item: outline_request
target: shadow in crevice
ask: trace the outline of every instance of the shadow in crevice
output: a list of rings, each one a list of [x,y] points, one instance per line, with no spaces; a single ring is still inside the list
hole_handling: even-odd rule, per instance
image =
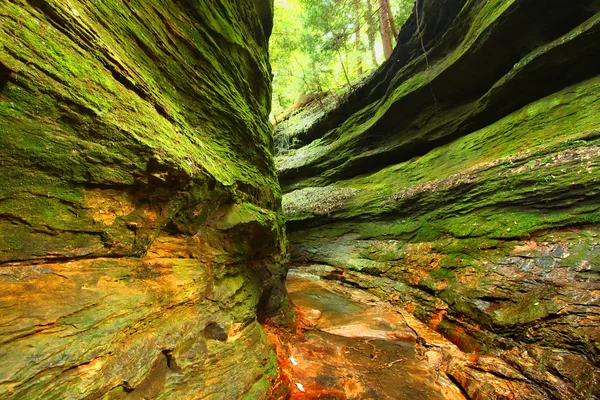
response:
[[[163,391],[167,381],[168,374],[174,372],[179,373],[180,369],[176,362],[171,350],[167,349],[161,351],[161,355],[156,358],[149,370],[144,380],[134,387],[127,381],[125,381],[120,385],[125,393],[126,393],[125,398],[130,399],[154,399],[162,391]]]
[[[223,326],[216,322],[211,322],[205,327],[204,331],[204,335],[207,339],[211,339],[221,341],[225,341],[228,339],[228,335]]]
[[[0,64],[0,92],[5,88],[10,78],[11,70],[9,69],[1,63]]]

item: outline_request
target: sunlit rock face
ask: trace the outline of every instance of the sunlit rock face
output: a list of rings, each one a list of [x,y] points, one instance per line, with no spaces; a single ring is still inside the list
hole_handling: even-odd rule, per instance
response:
[[[446,369],[472,398],[587,398],[600,396],[600,313],[600,64],[595,60],[600,51],[600,3],[585,0],[570,8],[560,1],[419,0],[418,9],[403,28],[391,59],[344,101],[307,128],[280,130],[296,148],[278,159],[293,258],[299,262],[323,264],[322,274],[365,288],[404,307],[474,356],[469,363],[447,363]],[[477,363],[478,356],[497,357],[495,362]]]
[[[24,399],[137,398],[262,398],[276,372],[276,358],[256,318],[285,318],[286,295],[283,287],[285,244],[280,206],[280,191],[272,158],[271,127],[268,120],[270,105],[270,70],[266,51],[272,16],[269,0],[201,1],[151,1],[15,0],[0,3],[0,310],[0,398]]]

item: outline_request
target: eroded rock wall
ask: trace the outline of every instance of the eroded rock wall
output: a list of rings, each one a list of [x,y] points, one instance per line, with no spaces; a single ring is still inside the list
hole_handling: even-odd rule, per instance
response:
[[[28,399],[133,398],[262,398],[276,372],[276,358],[256,318],[286,318],[278,310],[285,304],[284,269],[286,246],[280,209],[280,191],[272,159],[271,127],[268,120],[270,105],[270,71],[267,48],[272,19],[270,1],[147,1],[9,0],[0,3],[0,323],[0,398]]]
[[[595,60],[600,51],[600,4],[585,0],[569,7],[559,1],[426,0],[417,2],[417,9],[400,33],[398,45],[389,61],[350,96],[308,128],[277,132],[293,138],[302,145],[277,159],[294,261],[321,265],[314,272],[364,288],[405,307],[475,357],[466,364],[447,364],[447,372],[474,398],[552,398],[563,399],[600,397],[600,327],[600,94],[600,65]],[[484,365],[475,361],[479,355],[498,357]]]

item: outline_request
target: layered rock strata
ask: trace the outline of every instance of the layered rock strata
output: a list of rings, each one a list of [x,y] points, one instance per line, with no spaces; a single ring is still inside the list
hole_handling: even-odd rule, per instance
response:
[[[600,65],[595,60],[600,51],[600,4],[587,0],[568,7],[561,1],[419,0],[412,16],[402,29],[396,49],[386,64],[334,108],[309,126],[295,129],[292,123],[276,133],[299,146],[277,159],[294,261],[321,264],[322,274],[364,288],[400,305],[456,343],[465,352],[488,362],[446,363],[447,371],[472,398],[544,398],[563,399],[600,397],[600,310]]]
[[[286,317],[278,311],[285,304],[284,267],[286,245],[280,208],[280,191],[272,159],[271,127],[268,121],[271,90],[267,48],[272,18],[270,1],[147,1],[9,0],[0,3],[0,310],[0,398],[28,399],[213,398],[262,398],[276,373],[276,357],[256,319]]]

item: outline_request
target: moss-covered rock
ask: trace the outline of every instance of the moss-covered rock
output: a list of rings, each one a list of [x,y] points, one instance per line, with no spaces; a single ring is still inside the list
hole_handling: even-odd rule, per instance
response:
[[[286,246],[280,200],[281,196],[273,161],[272,128],[268,120],[271,91],[267,46],[273,20],[270,0],[215,1],[112,1],[19,0],[0,3],[0,309],[0,398],[231,398],[264,396],[275,373],[275,357],[256,318],[281,318],[280,306],[286,309],[283,283]],[[204,328],[215,322],[229,333],[224,342],[205,337]]]
[[[522,373],[532,390],[546,398],[587,398],[600,395],[598,295],[598,258],[600,254],[600,71],[593,55],[600,50],[600,7],[589,0],[568,11],[560,1],[521,1],[448,0],[439,2],[424,1],[403,28],[393,55],[372,79],[310,127],[286,132],[305,145],[278,160],[293,258],[299,262],[332,265],[336,278],[362,287],[403,306],[468,352],[498,355]],[[490,398],[491,393],[479,394],[476,380],[485,379],[485,374],[448,370],[474,398]],[[342,200],[335,200],[337,193],[347,193]],[[320,211],[328,202],[336,206]]]

